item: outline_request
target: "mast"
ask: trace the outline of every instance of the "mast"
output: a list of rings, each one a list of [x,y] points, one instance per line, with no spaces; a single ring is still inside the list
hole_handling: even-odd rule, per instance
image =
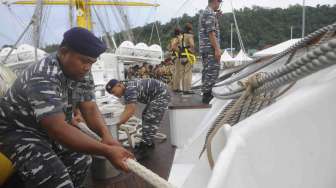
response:
[[[43,5],[71,5],[75,5],[76,9],[76,14],[77,26],[85,28],[91,31],[92,29],[91,7],[92,6],[123,6],[144,7],[157,7],[160,5],[156,3],[133,2],[127,1],[123,2],[117,1],[102,1],[80,0],[40,0],[43,1]],[[30,0],[26,1],[17,1],[13,2],[13,4],[26,5],[35,5],[37,2],[37,0]]]
[[[36,4],[35,12],[32,19],[33,23],[33,34],[34,32],[33,38],[35,50],[34,49],[35,61],[36,63],[38,60],[37,50],[39,47],[40,40],[41,28],[41,21],[43,8],[43,4],[42,0],[38,0]]]
[[[302,9],[303,7],[302,14],[302,38],[304,38],[305,34],[305,16],[306,18],[305,9],[305,0],[303,0],[303,4],[302,7],[303,5]]]
[[[88,2],[90,2],[90,0],[87,1],[83,0],[75,0],[76,13],[77,17],[77,26],[80,27],[85,28],[91,31],[92,29],[91,12],[91,10],[89,6],[88,7]]]
[[[231,56],[233,56],[233,25],[231,22],[231,30],[230,34],[231,32],[230,41],[230,48]]]

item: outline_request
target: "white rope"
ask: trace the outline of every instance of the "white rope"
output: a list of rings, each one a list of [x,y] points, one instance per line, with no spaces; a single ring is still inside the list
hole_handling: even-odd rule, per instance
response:
[[[174,186],[167,181],[151,171],[134,160],[132,159],[127,159],[126,162],[127,167],[133,172],[155,187],[160,188],[173,188],[176,186]]]
[[[174,186],[167,181],[156,174],[139,163],[132,159],[128,159],[125,161],[128,168],[131,171],[142,178],[147,182],[154,186],[154,187],[161,188],[172,188],[176,187]],[[82,123],[77,124],[80,129],[81,130],[89,136],[99,141],[102,139],[96,134],[89,129],[85,124],[85,123],[80,122]]]

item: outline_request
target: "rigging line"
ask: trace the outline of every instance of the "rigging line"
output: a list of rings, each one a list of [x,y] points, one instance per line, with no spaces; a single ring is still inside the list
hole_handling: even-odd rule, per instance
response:
[[[16,15],[9,5],[6,7],[9,9],[7,9],[10,14],[11,15],[12,15],[19,25],[23,28],[25,27],[25,25],[22,19]]]
[[[73,21],[73,15],[74,17],[73,12],[73,7],[74,5],[72,0],[69,1],[68,12],[70,24],[69,22],[70,26],[70,28],[72,28],[74,24]]]
[[[237,21],[235,13],[235,10],[233,6],[232,0],[230,1],[231,3],[232,11],[235,24],[235,25],[237,32],[238,38],[240,45],[240,46],[244,53],[246,53],[243,42],[241,36]]]
[[[102,29],[106,36],[108,40],[109,46],[112,47],[112,44],[116,50],[117,47],[116,44],[109,34],[107,30],[106,29],[106,28],[99,15],[95,7],[94,6],[92,7],[97,18],[99,23],[100,24]]]
[[[0,36],[2,36],[2,38],[6,39],[10,42],[14,42],[14,40],[8,36],[3,33],[0,32]]]
[[[124,24],[124,25],[126,29],[127,38],[132,41],[134,41],[134,38],[131,28],[126,12],[124,7],[118,7],[117,9],[120,15],[121,15],[121,19]],[[119,0],[115,0],[115,1],[120,2]]]
[[[47,11],[46,9],[47,14],[45,20],[43,21],[44,23],[42,24],[46,26],[41,28],[43,29],[43,40],[45,37],[48,29],[49,32],[50,31],[51,34],[53,35],[54,39],[58,37],[57,36],[54,32],[53,29],[50,29],[49,24],[48,26],[50,16],[51,14],[51,7],[48,6],[46,7]]]
[[[159,44],[161,47],[162,48],[161,40],[158,28],[157,23],[156,21],[155,24],[156,29],[159,42]]]
[[[57,36],[54,31],[54,30],[49,27],[48,23],[49,23],[48,21],[50,17],[51,13],[51,7],[47,6],[46,7],[47,10],[44,12],[47,12],[46,18],[43,19],[43,20],[45,19],[45,21],[43,21],[45,27],[42,27],[43,31],[43,38],[44,38],[47,31],[51,33],[52,34],[54,38],[53,43],[57,43],[57,41],[55,40],[57,37]]]
[[[135,37],[135,40],[140,38],[142,35],[144,31],[144,29],[140,30],[140,31],[137,35],[137,37]],[[150,14],[148,14],[147,18],[146,18],[144,23],[146,24],[151,16],[151,12]],[[143,26],[143,27],[144,28],[146,25]],[[153,9],[149,10],[152,11],[152,10]],[[154,22],[153,23],[154,25]],[[153,30],[152,31],[153,33]]]
[[[151,44],[153,34],[154,30],[155,23],[153,23],[150,36],[149,43],[147,44]]]
[[[126,34],[122,31],[126,30],[124,26],[124,24],[122,24],[121,20],[121,16],[117,10],[117,7],[115,7],[111,6],[110,8],[112,13],[114,16],[118,26],[120,30],[120,32],[124,40],[127,40],[127,37]],[[114,0],[110,0],[110,2],[113,1],[111,2],[115,2]]]
[[[107,26],[109,27],[107,29],[110,33],[112,29],[111,28],[111,24],[107,10],[106,6],[104,6],[104,11],[107,22]]]
[[[182,7],[183,9],[186,4],[187,3],[191,0],[185,0],[181,5],[174,13],[172,16],[173,16],[177,15],[180,11],[181,9],[182,11]],[[179,22],[178,24],[179,20],[178,22],[179,18],[177,18],[177,25],[179,25]]]
[[[30,22],[24,30],[18,39],[13,46],[4,59],[3,58],[2,64],[6,64],[5,63],[13,51],[15,47],[16,48],[17,45],[22,38],[33,23],[33,21],[30,21]]]

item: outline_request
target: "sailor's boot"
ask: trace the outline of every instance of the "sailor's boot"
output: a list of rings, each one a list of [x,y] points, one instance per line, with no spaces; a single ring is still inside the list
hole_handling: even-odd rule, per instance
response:
[[[203,102],[205,104],[209,104],[210,100],[211,102],[212,96],[211,92],[206,92],[208,93],[203,93],[202,103]]]

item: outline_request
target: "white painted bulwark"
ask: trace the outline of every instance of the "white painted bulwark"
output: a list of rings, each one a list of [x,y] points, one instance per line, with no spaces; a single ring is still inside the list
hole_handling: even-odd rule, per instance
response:
[[[199,124],[202,120],[209,110],[211,108],[202,108],[200,109],[170,109],[169,112],[170,123],[171,139],[171,144],[179,148],[183,146],[194,133]]]

